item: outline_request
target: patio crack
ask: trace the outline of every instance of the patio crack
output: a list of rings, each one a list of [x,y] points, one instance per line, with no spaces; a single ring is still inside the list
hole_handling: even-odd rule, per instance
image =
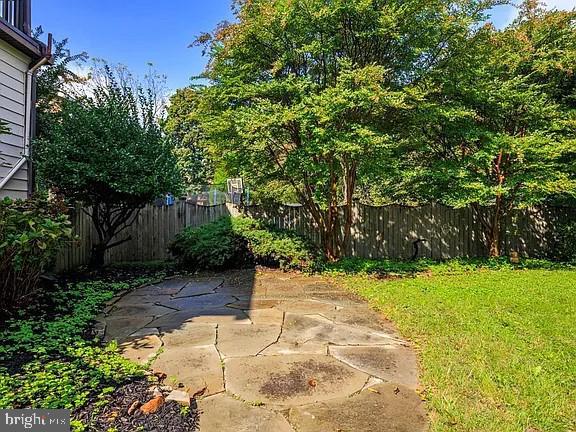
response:
[[[226,387],[225,366],[225,362],[224,357],[218,347],[219,335],[219,325],[216,325],[215,332],[215,342],[214,346],[218,354],[220,360],[222,373],[222,380],[223,384],[224,392],[226,391]]]
[[[278,343],[283,333],[285,322],[286,316],[286,312],[283,312],[283,316],[282,323],[280,327],[280,331],[275,341],[269,344],[259,351],[256,355],[256,356],[260,356],[265,350]]]

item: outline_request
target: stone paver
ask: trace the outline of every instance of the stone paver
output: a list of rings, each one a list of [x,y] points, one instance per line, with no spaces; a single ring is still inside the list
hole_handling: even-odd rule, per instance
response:
[[[225,360],[225,377],[228,391],[251,403],[261,403],[286,406],[295,406],[347,396],[359,391],[363,388],[369,376],[342,363],[327,355],[292,355],[288,356],[260,356]]]
[[[231,431],[240,432],[293,432],[294,430],[287,421],[281,414],[260,407],[256,407],[223,394],[203,399],[199,401],[198,406],[200,413],[200,431],[205,432]]]
[[[290,411],[289,419],[296,430],[310,432],[326,432],[330,431],[353,432],[361,431],[372,432],[423,432],[427,430],[427,421],[426,414],[420,399],[414,391],[395,384],[382,384],[370,388],[351,398],[344,398],[323,403],[295,408]]]
[[[153,364],[153,370],[156,372],[164,372],[168,377],[168,385],[183,384],[184,390],[191,394],[196,394],[203,391],[205,396],[216,394],[224,391],[224,385],[221,359],[215,345],[210,346],[192,347],[183,347],[170,349],[160,354]]]
[[[217,343],[218,349],[222,356],[226,358],[233,357],[240,357],[255,356],[277,341],[280,335],[282,329],[280,325],[268,325],[264,324],[244,325],[235,325],[225,324],[218,327],[218,341]]]
[[[123,356],[128,359],[141,364],[144,364],[151,360],[158,352],[162,346],[162,340],[156,335],[148,335],[146,336],[139,336],[130,339],[119,346]]]
[[[203,323],[199,324],[191,323],[184,323],[177,329],[165,331],[162,335],[162,339],[164,343],[165,348],[168,349],[183,347],[215,345],[216,339],[217,325]]]
[[[153,359],[152,370],[168,374],[167,383],[182,392],[203,395],[197,402],[200,412],[200,432],[267,432],[424,431],[428,425],[424,405],[417,393],[418,379],[416,355],[391,324],[360,299],[323,278],[277,272],[234,271],[215,277],[175,278],[139,289],[111,302],[104,316],[98,318],[107,340],[118,339],[125,357],[143,363]]]
[[[367,346],[361,347],[339,346],[330,347],[330,354],[339,360],[355,368],[363,371],[373,376],[389,382],[394,382],[405,385],[413,389],[418,388],[417,361],[415,353],[410,349],[406,347],[395,345],[390,346]]]

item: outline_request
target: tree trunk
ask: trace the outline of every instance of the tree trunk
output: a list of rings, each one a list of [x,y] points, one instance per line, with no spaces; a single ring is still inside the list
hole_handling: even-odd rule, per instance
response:
[[[502,197],[499,193],[496,198],[496,204],[494,209],[494,213],[492,218],[491,227],[488,238],[489,238],[489,257],[493,258],[500,257],[501,253],[501,221],[503,206],[503,201]]]
[[[105,253],[107,249],[107,245],[102,243],[98,243],[92,247],[90,260],[89,265],[90,269],[95,269],[102,268],[105,263]]]
[[[344,170],[345,175],[344,184],[345,188],[344,193],[344,227],[342,247],[343,247],[343,253],[346,254],[350,245],[351,237],[351,230],[353,222],[353,199],[356,182],[357,169],[355,163],[345,165]]]

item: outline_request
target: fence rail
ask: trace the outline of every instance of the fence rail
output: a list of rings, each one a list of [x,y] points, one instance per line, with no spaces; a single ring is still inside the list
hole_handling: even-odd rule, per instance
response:
[[[485,256],[487,252],[485,238],[481,225],[472,209],[455,209],[435,204],[418,207],[388,206],[374,207],[357,204],[354,209],[351,241],[346,250],[346,255],[367,258],[407,259],[412,256],[414,239],[425,239],[420,248],[420,256],[435,259]],[[106,263],[155,261],[169,259],[168,246],[185,227],[196,227],[229,215],[237,215],[238,211],[232,205],[202,206],[179,200],[174,206],[166,207],[149,206],[142,210],[133,226],[121,234],[117,240],[131,238],[131,240],[107,252]],[[505,221],[503,248],[504,252],[517,251],[524,256],[535,257],[553,256],[556,243],[555,227],[566,221],[576,219],[575,209],[550,207],[529,209],[516,212]],[[88,263],[92,242],[97,238],[89,217],[82,210],[77,210],[73,216],[74,229],[80,240],[61,252],[57,260],[57,271],[71,270]],[[249,215],[269,222],[279,228],[295,230],[320,245],[319,231],[301,206],[282,206],[271,213],[254,207],[247,210]]]

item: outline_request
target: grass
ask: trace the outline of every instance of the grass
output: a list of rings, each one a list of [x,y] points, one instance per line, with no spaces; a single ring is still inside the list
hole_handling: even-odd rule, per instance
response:
[[[514,270],[506,265],[500,267],[475,265],[470,269],[443,263],[437,267],[429,266],[412,272],[425,271],[427,275],[393,280],[380,280],[366,275],[345,277],[344,283],[374,304],[397,324],[402,334],[413,341],[420,352],[421,377],[432,418],[432,431],[481,431],[522,432],[533,428],[538,431],[576,431],[576,296],[576,271],[556,265],[548,265],[546,270]],[[340,272],[353,273],[340,268]]]

